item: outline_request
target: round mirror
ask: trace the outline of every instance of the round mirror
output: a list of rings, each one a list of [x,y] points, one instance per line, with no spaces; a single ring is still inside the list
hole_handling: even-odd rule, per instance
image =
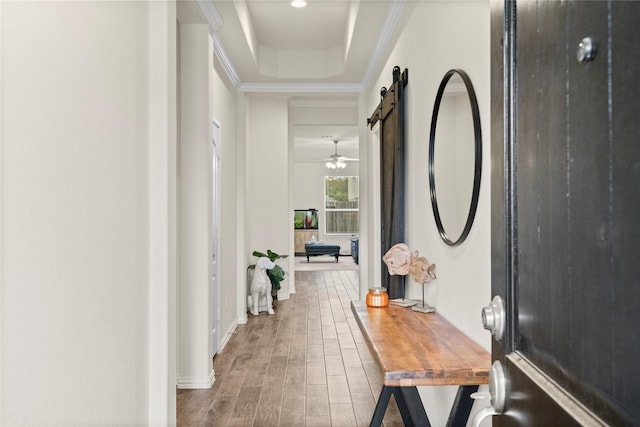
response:
[[[439,233],[444,242],[451,246],[457,246],[465,240],[469,233],[476,213],[480,186],[482,155],[482,143],[479,111],[476,96],[471,81],[466,73],[459,69],[452,69],[445,74],[439,87],[434,105],[431,123],[428,160],[431,202]]]

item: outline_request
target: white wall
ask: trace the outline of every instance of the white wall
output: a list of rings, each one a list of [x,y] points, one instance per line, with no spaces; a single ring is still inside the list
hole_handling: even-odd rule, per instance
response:
[[[236,293],[237,297],[236,310],[236,314],[239,324],[245,324],[248,322],[246,297],[248,292],[247,289],[247,280],[248,274],[246,265],[251,263],[250,258],[248,254],[252,252],[250,239],[249,218],[246,214],[248,203],[246,191],[244,190],[247,186],[248,179],[247,174],[247,127],[246,123],[247,117],[247,109],[246,94],[239,92],[236,97],[236,173],[237,185],[236,187],[238,194],[236,207],[237,211],[237,217],[236,224],[238,229],[236,254],[237,262],[236,266],[237,280]]]
[[[381,257],[380,253],[381,239],[380,215],[379,162],[379,155],[378,124],[372,131],[364,120],[361,120],[358,131],[360,144],[359,148],[360,192],[360,223],[359,250],[358,256],[360,269],[360,295],[361,299],[365,298],[369,288],[377,286],[381,283],[380,278],[380,268],[379,264]],[[359,109],[366,118],[370,115],[368,94],[362,93],[358,100]]]
[[[246,159],[245,212],[247,224],[247,239],[248,243],[245,268],[256,261],[251,254],[255,249],[265,253],[269,249],[280,254],[288,254],[293,231],[292,222],[292,214],[289,209],[289,185],[288,108],[286,99],[274,96],[246,96]],[[289,274],[281,284],[281,289],[278,294],[279,299],[289,298],[289,280],[293,272],[286,268],[286,260],[279,260]]]
[[[175,142],[175,116],[169,116],[175,104],[175,59],[158,53],[175,51],[175,18],[170,4],[150,6],[146,3],[43,2],[1,2],[1,154],[1,298],[0,424],[9,426],[34,425],[144,425],[155,421],[166,425],[175,413],[175,391],[168,387],[167,370],[173,359],[170,334],[170,304],[167,253],[171,252],[167,225],[169,145]],[[163,213],[150,211],[164,204]],[[150,303],[165,302],[150,310]],[[161,247],[149,249],[152,241]],[[151,190],[150,179],[158,179]]]
[[[149,81],[149,140],[154,141],[149,150],[149,223],[149,271],[149,346],[148,425],[172,425],[176,419],[176,330],[177,246],[177,53],[176,4],[171,2],[154,2],[149,5],[149,40],[154,40],[154,46],[158,47],[167,45],[165,49],[152,49],[149,55],[150,72]]]
[[[181,260],[181,314],[179,387],[208,387],[216,375],[211,369],[211,356],[204,351],[212,345],[211,336],[203,327],[212,326],[213,319],[219,316],[217,327],[220,341],[218,351],[222,351],[239,322],[246,321],[246,315],[237,311],[239,286],[244,287],[245,271],[239,265],[244,264],[244,255],[239,259],[244,227],[241,204],[244,200],[238,186],[242,187],[244,160],[239,154],[238,121],[238,106],[236,90],[217,58],[213,54],[212,41],[215,36],[194,3],[180,2],[177,7],[182,46],[180,68],[184,88],[181,92],[181,134],[184,139],[179,177],[181,185],[181,237],[182,249],[179,255]],[[218,285],[219,314],[213,306],[216,295],[208,291],[212,274],[213,201],[212,176],[211,130],[214,119],[220,126],[220,160],[219,205],[220,251],[217,255],[219,270]]]
[[[213,45],[208,26],[204,24],[180,25],[180,136],[179,140],[180,164],[179,207],[180,211],[179,234],[179,267],[180,276],[178,290],[178,356],[177,379],[179,388],[199,388],[212,386],[214,377],[209,349],[211,315],[210,304],[213,298],[210,287],[211,249],[209,242],[211,231],[210,211],[211,201],[210,176],[211,170],[210,148],[211,140],[210,83],[213,70],[212,63]]]
[[[443,2],[409,2],[408,17],[397,42],[377,81],[370,88],[367,115],[371,113],[379,102],[379,87],[391,85],[392,69],[395,65],[409,69],[409,82],[406,88],[406,139],[407,143],[406,192],[406,242],[412,250],[417,250],[436,265],[437,280],[426,287],[427,303],[436,306],[439,313],[486,349],[490,351],[490,335],[481,328],[480,309],[490,301],[490,204],[489,181],[490,89],[489,2],[465,1]],[[428,185],[428,133],[435,96],[442,76],[452,67],[466,70],[474,85],[479,103],[483,138],[483,163],[481,191],[477,215],[469,237],[461,246],[454,248],[447,246],[439,237],[431,209]],[[433,425],[444,425],[455,394],[455,387],[423,387],[420,392]],[[408,286],[408,298],[421,298],[420,286],[415,284]],[[379,267],[378,261],[374,259],[373,268]]]
[[[238,203],[243,198],[238,186],[237,147],[236,89],[225,78],[225,74],[218,67],[214,67],[211,86],[212,92],[212,117],[221,123],[221,210],[221,225],[219,264],[220,262],[220,321],[221,343],[224,346],[235,329],[237,321],[236,307],[238,303],[238,296],[237,287],[244,282],[245,274],[238,275],[238,264],[244,264],[244,257],[238,258],[239,237],[240,230],[238,226]],[[214,57],[214,65],[217,65],[217,57]]]

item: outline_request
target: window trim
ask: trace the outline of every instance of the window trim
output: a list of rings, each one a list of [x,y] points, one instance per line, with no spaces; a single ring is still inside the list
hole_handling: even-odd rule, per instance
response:
[[[359,203],[359,194],[358,197],[358,208],[345,208],[335,209],[327,208],[327,178],[358,178],[358,187],[359,185],[359,175],[325,175],[323,181],[323,203],[324,223],[323,227],[325,235],[330,236],[351,236],[359,233],[359,217],[358,220],[358,230],[351,232],[337,233],[329,232],[327,229],[328,224],[327,217],[327,212],[360,212]]]

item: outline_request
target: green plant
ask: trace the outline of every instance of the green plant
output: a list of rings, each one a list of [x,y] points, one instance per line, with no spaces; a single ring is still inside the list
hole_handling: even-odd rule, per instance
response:
[[[266,271],[272,285],[272,290],[278,291],[281,287],[280,284],[284,279],[286,273],[282,268],[282,267],[276,264],[274,268]],[[273,262],[275,262],[275,260],[288,257],[288,255],[280,255],[268,249],[266,254],[258,251],[255,251],[251,254],[257,258],[266,257]],[[249,265],[248,269],[255,269],[256,264],[251,264],[253,265]]]

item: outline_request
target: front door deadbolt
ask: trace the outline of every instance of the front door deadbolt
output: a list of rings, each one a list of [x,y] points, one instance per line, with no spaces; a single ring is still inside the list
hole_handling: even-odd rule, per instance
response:
[[[485,306],[482,310],[482,317],[483,327],[488,330],[489,330],[496,340],[501,341],[503,337],[505,326],[505,314],[503,301],[500,296],[495,296],[489,305]]]

